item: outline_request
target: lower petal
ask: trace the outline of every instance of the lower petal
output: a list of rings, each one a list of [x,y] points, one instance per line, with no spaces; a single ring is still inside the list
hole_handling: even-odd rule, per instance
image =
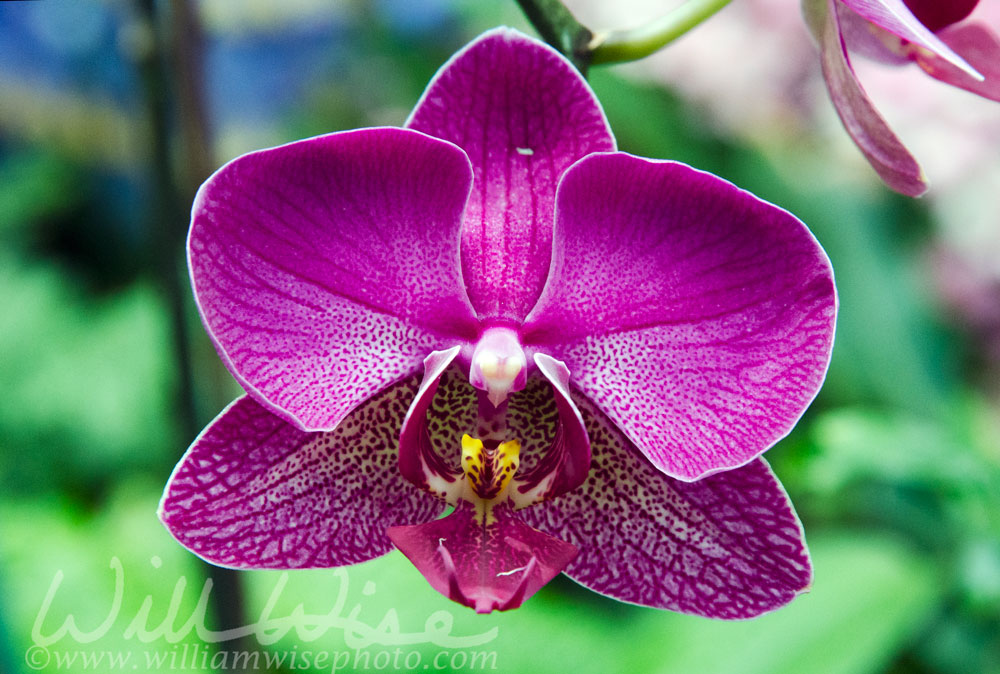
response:
[[[811,567],[800,524],[783,489],[762,458],[740,468],[708,476],[696,482],[684,482],[667,477],[646,460],[623,434],[589,402],[577,395],[576,402],[584,418],[593,450],[593,465],[587,481],[576,491],[520,512],[525,522],[577,545],[581,554],[566,567],[567,574],[588,588],[623,601],[714,618],[733,619],[749,618],[779,608],[807,589],[811,581]]]
[[[395,466],[396,437],[409,401],[417,389],[416,377],[396,384],[354,410],[333,431],[308,433],[279,418],[249,397],[239,398],[202,433],[178,464],[166,488],[158,515],[179,543],[213,564],[237,568],[324,568],[358,563],[384,554],[393,548],[384,531],[389,526],[429,520],[441,512],[442,504],[406,482]]]
[[[482,613],[517,608],[562,570],[577,554],[576,547],[529,527],[514,516],[509,504],[498,504],[482,517],[472,503],[462,501],[454,512],[444,518],[420,525],[391,527],[388,531],[389,538],[405,554],[436,590],[453,600]]]

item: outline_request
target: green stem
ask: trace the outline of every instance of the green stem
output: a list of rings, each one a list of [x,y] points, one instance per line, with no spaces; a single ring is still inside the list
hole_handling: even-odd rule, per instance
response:
[[[592,64],[624,62],[638,60],[654,53],[700,24],[730,3],[732,0],[688,0],[687,2],[659,19],[639,28],[628,30],[617,30],[596,34],[590,46]]]
[[[560,0],[516,0],[523,13],[545,41],[568,58],[582,74],[586,75],[586,71],[590,61],[590,44],[594,35],[590,30],[578,22]]]

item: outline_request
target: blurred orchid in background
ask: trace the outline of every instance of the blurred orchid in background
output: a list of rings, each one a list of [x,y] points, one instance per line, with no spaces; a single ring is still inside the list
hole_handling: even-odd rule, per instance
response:
[[[989,99],[1000,101],[1000,42],[992,32],[978,23],[964,21],[977,6],[978,0],[931,1],[927,0],[804,0],[803,5],[807,19],[820,44],[824,77],[832,100],[847,131],[879,175],[894,190],[910,196],[919,196],[927,190],[926,180],[920,167],[871,102],[855,75],[849,56],[849,51],[890,63],[904,64],[914,62],[934,78]]]
[[[507,28],[488,32],[454,56],[434,77],[404,128],[375,128],[330,134],[239,157],[221,169],[199,190],[187,248],[193,285],[204,323],[227,367],[248,392],[204,430],[177,467],[165,491],[160,516],[178,541],[213,563],[240,568],[326,567],[357,563],[399,547],[438,591],[481,612],[515,608],[562,570],[593,590],[625,601],[714,617],[745,618],[782,606],[808,586],[812,574],[800,526],[782,487],[759,455],[788,433],[822,385],[832,346],[836,299],[830,263],[812,235],[795,217],[716,177],[675,162],[649,160],[618,152],[603,112],[586,83],[566,59],[546,45]]]

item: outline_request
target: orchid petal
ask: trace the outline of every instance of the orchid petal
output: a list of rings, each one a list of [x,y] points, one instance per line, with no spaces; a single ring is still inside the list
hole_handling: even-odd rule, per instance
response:
[[[474,317],[461,283],[458,246],[462,215],[472,175],[464,152],[451,144],[405,129],[366,129],[322,136],[242,156],[223,167],[202,186],[195,201],[189,244],[189,260],[195,295],[206,326],[227,367],[255,399],[305,430],[330,430],[363,400],[418,370],[423,355],[462,336],[476,336]]]
[[[914,47],[905,41],[874,25],[854,12],[840,5],[837,15],[839,29],[845,48],[852,58],[861,56],[868,60],[895,66],[905,66],[910,64],[912,60],[907,52]],[[810,25],[817,42],[822,42],[822,27]],[[825,12],[827,0],[812,0],[812,4],[819,4],[823,6],[821,11]]]
[[[675,479],[690,480],[749,462],[788,433],[820,388],[829,362],[837,306],[832,271],[825,253],[805,226],[792,215],[712,175],[675,162],[647,160],[620,153],[587,156],[566,173],[559,191],[552,270],[542,297],[523,327],[524,342],[563,360],[573,374],[573,384],[605,411],[656,466]]]
[[[477,519],[475,506],[463,500],[454,512],[444,518],[420,525],[391,527],[388,533],[394,544],[405,554],[436,590],[455,601],[475,609],[479,613],[517,608],[562,570],[577,553],[575,547],[528,526],[515,517],[509,504],[497,504],[492,509],[492,518]]]
[[[461,348],[457,346],[445,351],[432,352],[424,361],[424,375],[418,392],[411,404],[402,425],[399,443],[399,471],[410,483],[453,502],[461,491],[462,483],[459,479],[462,474],[458,466],[452,466],[440,456],[435,447],[440,441],[445,449],[452,445],[457,449],[460,438],[473,427],[475,406],[475,397],[462,396],[462,391],[472,393],[472,386],[458,378],[451,378],[457,385],[449,386],[450,395],[434,400],[442,378]],[[434,416],[436,438],[432,438],[428,420],[428,412],[436,401],[437,412]]]
[[[977,71],[938,37],[914,15],[903,0],[838,0],[846,6],[867,20],[924,49],[929,51],[967,73],[970,77],[979,78]]]
[[[692,483],[672,480],[647,462],[612,422],[582,397],[576,397],[594,450],[594,465],[584,485],[563,497],[519,512],[526,523],[578,546],[581,554],[566,567],[566,574],[590,589],[626,602],[715,618],[732,619],[749,618],[780,607],[808,588],[811,581],[811,566],[799,522],[784,491],[763,459]]]
[[[476,177],[466,211],[462,240],[462,270],[472,303],[481,318],[502,318],[519,322],[528,312],[541,291],[549,265],[554,197],[560,176],[567,167],[590,152],[612,150],[616,145],[602,110],[587,83],[565,58],[548,46],[511,29],[500,28],[486,33],[452,57],[434,77],[408,121],[406,126],[455,143],[467,151]]]
[[[975,79],[933,54],[917,50],[914,55],[916,62],[930,75],[946,83],[966,90],[991,100],[1000,101],[1000,42],[995,35],[983,26],[974,24],[946,28],[939,33],[939,37],[963,55],[985,77],[982,81]]]
[[[426,521],[441,512],[442,504],[409,485],[397,471],[387,469],[394,461],[397,428],[418,385],[414,376],[384,391],[351,413],[333,432],[306,433],[298,429],[246,396],[233,403],[203,432],[179,462],[166,488],[158,515],[178,542],[213,564],[238,568],[318,568],[353,564],[377,557],[393,549],[385,531],[388,526]]]
[[[822,70],[832,102],[846,130],[876,172],[889,187],[908,196],[919,196],[928,190],[926,180],[919,165],[876,109],[855,76],[840,31],[836,8],[836,0],[815,0],[808,7],[817,13],[809,16],[820,45]]]
[[[578,487],[586,478],[591,462],[590,443],[580,415],[571,397],[569,386],[570,374],[564,363],[544,354],[535,354],[534,360],[544,378],[531,379],[526,389],[513,396],[507,414],[511,434],[521,442],[525,459],[511,495],[516,507],[520,508],[561,495]]]

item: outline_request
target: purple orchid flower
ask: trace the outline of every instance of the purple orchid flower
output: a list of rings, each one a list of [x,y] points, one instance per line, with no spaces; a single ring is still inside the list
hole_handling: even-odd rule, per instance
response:
[[[823,73],[832,101],[848,133],[885,183],[895,191],[917,197],[927,191],[927,182],[919,165],[876,109],[857,79],[848,56],[849,49],[885,62],[901,64],[915,62],[930,75],[946,83],[1000,102],[1000,40],[984,26],[963,21],[976,7],[978,0],[802,0],[806,16],[821,48]]]
[[[678,163],[643,159],[619,152],[594,94],[567,60],[544,44],[507,28],[485,33],[451,59],[432,80],[404,128],[363,129],[322,136],[238,157],[209,178],[196,198],[188,247],[193,287],[205,325],[226,365],[248,392],[207,427],[178,465],[165,491],[160,517],[179,542],[213,563],[238,568],[317,568],[357,563],[399,548],[441,593],[480,612],[517,607],[563,569],[587,587],[624,601],[723,618],[746,618],[784,605],[809,585],[811,570],[800,524],[780,484],[759,455],[790,430],[822,385],[832,346],[836,299],[829,260],[809,231],[796,218],[716,177]]]

